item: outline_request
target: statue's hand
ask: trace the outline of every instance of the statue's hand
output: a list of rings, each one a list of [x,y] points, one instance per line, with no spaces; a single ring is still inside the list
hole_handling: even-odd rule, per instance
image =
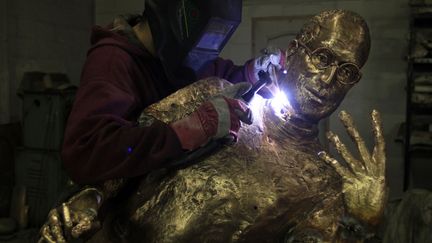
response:
[[[385,145],[380,115],[378,111],[373,110],[371,115],[372,117],[372,124],[375,140],[375,144],[372,155],[368,150],[353,121],[352,117],[345,111],[340,112],[339,117],[346,128],[348,133],[356,144],[361,158],[357,159],[348,151],[346,147],[340,140],[338,136],[331,132],[326,135],[333,145],[346,162],[346,167],[323,151],[319,153],[320,158],[327,162],[340,174],[343,179],[343,193],[348,213],[356,218],[373,225],[377,224],[383,212],[385,205],[387,192],[385,178],[385,166],[386,162]]]
[[[97,213],[103,199],[100,191],[94,188],[86,188],[58,207],[51,210],[48,216],[47,222],[43,225],[41,229],[39,242],[65,242],[79,238],[85,234],[96,230],[100,228],[100,224],[97,218]]]

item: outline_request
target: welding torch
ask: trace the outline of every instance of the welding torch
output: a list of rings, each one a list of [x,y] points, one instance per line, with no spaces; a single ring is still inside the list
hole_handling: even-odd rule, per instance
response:
[[[252,87],[249,91],[242,96],[241,95],[241,99],[247,103],[251,103],[250,102],[256,93],[264,87],[264,86],[269,85],[273,82],[272,81],[268,72],[262,70],[258,72],[259,79]]]

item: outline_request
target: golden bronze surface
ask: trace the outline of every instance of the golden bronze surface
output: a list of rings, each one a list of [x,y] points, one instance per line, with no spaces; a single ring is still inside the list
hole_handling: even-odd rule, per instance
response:
[[[295,114],[309,121],[316,121],[328,116],[337,108],[348,91],[354,85],[346,85],[334,80],[336,66],[346,63],[353,63],[360,67],[363,66],[368,56],[370,47],[370,41],[369,32],[366,24],[362,18],[356,14],[352,12],[340,10],[333,10],[324,12],[312,18],[305,25],[297,36],[297,40],[304,44],[312,51],[325,47],[331,50],[331,54],[321,55],[321,61],[330,67],[322,69],[313,62],[305,49],[301,47],[294,50],[286,50],[292,55],[288,55],[286,67],[287,73],[286,82],[279,84],[291,99],[291,104],[296,112]],[[332,63],[327,63],[329,60],[336,60]]]
[[[139,179],[137,187],[120,203],[113,207],[106,217],[102,229],[88,242],[352,242],[361,241],[369,235],[369,228],[377,224],[382,213],[386,199],[385,176],[385,146],[380,118],[377,111],[372,111],[372,125],[375,137],[375,146],[372,153],[368,151],[351,118],[346,112],[341,112],[340,118],[359,150],[360,158],[355,158],[334,133],[329,133],[328,138],[347,163],[340,163],[324,152],[318,140],[318,122],[333,112],[353,85],[337,81],[335,75],[345,62],[362,67],[368,56],[370,41],[366,24],[357,14],[347,11],[336,10],[321,13],[308,22],[297,37],[311,52],[300,46],[294,50],[287,50],[287,77],[278,81],[277,86],[288,95],[291,105],[275,112],[270,101],[257,96],[250,105],[254,116],[253,124],[240,129],[238,142],[232,146],[227,146],[199,162],[184,168],[157,170]],[[231,83],[218,78],[210,78],[195,83],[173,94],[156,104],[145,109],[140,121],[144,127],[156,119],[169,123],[179,119],[195,110],[197,106],[214,95]],[[102,191],[113,194],[124,185],[122,180],[104,184]],[[331,50],[319,56],[323,62],[333,61],[320,66],[309,54],[319,48],[326,48]]]
[[[51,210],[48,216],[48,221],[43,225],[40,233],[41,235],[39,242],[66,242],[66,239],[73,238],[78,238],[88,232],[90,232],[99,228],[99,223],[97,219],[97,212],[103,200],[102,194],[108,195],[115,191],[100,191],[95,188],[85,188],[72,197],[66,202],[59,207]],[[113,180],[108,183],[104,183],[109,185],[120,180]],[[107,188],[113,189],[113,187],[104,187]]]
[[[301,139],[291,137],[284,128],[285,121],[276,116],[270,104],[257,96],[251,105],[254,115],[254,123],[242,129],[239,136],[239,141],[233,146],[228,146],[195,165],[175,171],[159,171],[152,173],[142,180],[138,189],[124,205],[132,228],[139,228],[138,236],[131,233],[130,240],[141,238],[148,242],[197,242],[208,241],[212,242],[265,241],[271,242],[301,234],[310,237],[305,230],[329,240],[335,235],[338,228],[338,218],[344,213],[341,189],[341,179],[331,167],[317,157],[318,152],[322,150],[315,136],[309,134]],[[209,98],[205,96],[230,84],[226,81],[214,78],[198,82],[168,97],[161,102],[146,109],[145,114],[167,123],[180,118],[191,112],[203,101]],[[109,226],[105,225],[105,229],[109,231]]]
[[[175,171],[156,171],[141,180],[139,187],[123,206],[120,222],[128,221],[125,239],[132,242],[142,239],[146,242],[273,242],[294,240],[316,242],[335,242],[342,241],[340,224],[344,217],[352,216],[360,222],[374,224],[381,214],[385,200],[384,180],[382,168],[384,160],[366,162],[368,167],[381,166],[369,174],[363,167],[353,167],[350,173],[337,162],[326,155],[327,159],[320,160],[318,156],[322,149],[318,142],[315,132],[303,130],[295,124],[276,116],[268,101],[256,97],[251,106],[254,113],[254,123],[242,129],[237,143],[233,146],[228,146],[195,165]],[[198,82],[168,97],[161,102],[146,109],[145,116],[169,122],[173,119],[178,119],[190,112],[202,101],[208,99],[202,94],[231,84],[219,79],[211,79]],[[384,145],[377,112],[373,111],[374,127],[378,141],[375,154],[381,154]],[[108,241],[113,231],[111,224],[105,224],[104,228],[91,242]],[[344,124],[351,133],[356,134],[355,126],[347,120]],[[349,152],[344,148],[342,154]],[[381,183],[376,183],[378,179],[382,179]]]

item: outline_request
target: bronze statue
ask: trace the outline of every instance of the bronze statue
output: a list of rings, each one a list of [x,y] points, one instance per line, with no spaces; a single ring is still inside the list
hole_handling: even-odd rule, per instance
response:
[[[339,117],[359,149],[360,159],[351,154],[335,134],[328,132],[328,138],[347,163],[342,164],[329,156],[323,149],[318,140],[318,122],[332,113],[339,105],[348,91],[361,77],[360,69],[367,60],[370,47],[370,39],[367,25],[361,17],[351,11],[333,10],[323,12],[311,19],[286,50],[287,76],[275,85],[288,95],[290,103],[275,109],[271,101],[256,97],[251,104],[254,116],[254,123],[241,129],[238,143],[223,148],[195,164],[176,170],[162,170],[153,172],[136,181],[134,190],[122,201],[108,211],[100,230],[90,238],[88,242],[354,242],[364,240],[379,221],[386,201],[385,168],[385,146],[379,112],[372,111],[372,124],[375,137],[375,146],[372,152],[368,151],[349,114],[343,111]],[[58,209],[51,211],[49,221],[42,229],[43,241],[61,242],[70,235],[77,237],[95,227],[96,217],[100,205],[124,184],[124,180],[106,182],[100,189],[86,188]],[[193,111],[200,103],[217,94],[219,90],[231,84],[215,77],[192,84],[143,111],[141,122],[145,126],[147,119],[158,119],[165,122],[176,120]]]

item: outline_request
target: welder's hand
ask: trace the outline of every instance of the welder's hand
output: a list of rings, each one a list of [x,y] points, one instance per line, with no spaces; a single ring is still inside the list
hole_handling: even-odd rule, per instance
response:
[[[347,112],[343,111],[339,114],[340,118],[352,140],[356,143],[361,158],[357,159],[349,152],[344,144],[340,141],[339,137],[331,132],[327,134],[329,140],[334,145],[338,152],[344,159],[349,168],[344,166],[324,152],[319,153],[320,157],[334,168],[340,174],[343,179],[343,189],[344,197],[348,212],[350,214],[358,219],[373,225],[377,224],[383,212],[386,201],[387,191],[385,177],[386,156],[385,151],[385,144],[379,111],[373,110],[371,115],[372,117],[372,124],[375,140],[375,144],[372,155],[368,150],[364,141],[360,135],[351,117]]]
[[[48,220],[42,227],[40,232],[41,236],[38,242],[47,242],[51,243],[58,242],[67,242],[73,239],[77,239],[84,235],[95,231],[100,228],[100,224],[97,218],[97,213],[102,201],[102,195],[100,191],[94,188],[88,188],[81,191],[59,207],[52,209],[48,216]]]
[[[268,98],[272,97],[275,92],[277,88],[277,82],[276,77],[279,70],[283,68],[285,64],[285,53],[281,49],[269,47],[261,51],[262,55],[254,59],[248,64],[247,68],[247,72],[249,75],[249,80],[253,83],[257,82],[259,79],[258,73],[261,71],[265,71],[269,73],[272,80],[272,84],[265,87],[258,93],[264,97],[264,98]]]
[[[215,139],[228,138],[229,140],[236,141],[238,132],[241,126],[240,121],[246,124],[252,124],[252,114],[246,103],[238,99],[251,88],[251,84],[244,82],[230,86],[221,92],[221,93],[199,106],[197,110],[186,117],[170,124],[176,133],[182,145],[183,149],[191,151],[205,144],[211,139]]]

